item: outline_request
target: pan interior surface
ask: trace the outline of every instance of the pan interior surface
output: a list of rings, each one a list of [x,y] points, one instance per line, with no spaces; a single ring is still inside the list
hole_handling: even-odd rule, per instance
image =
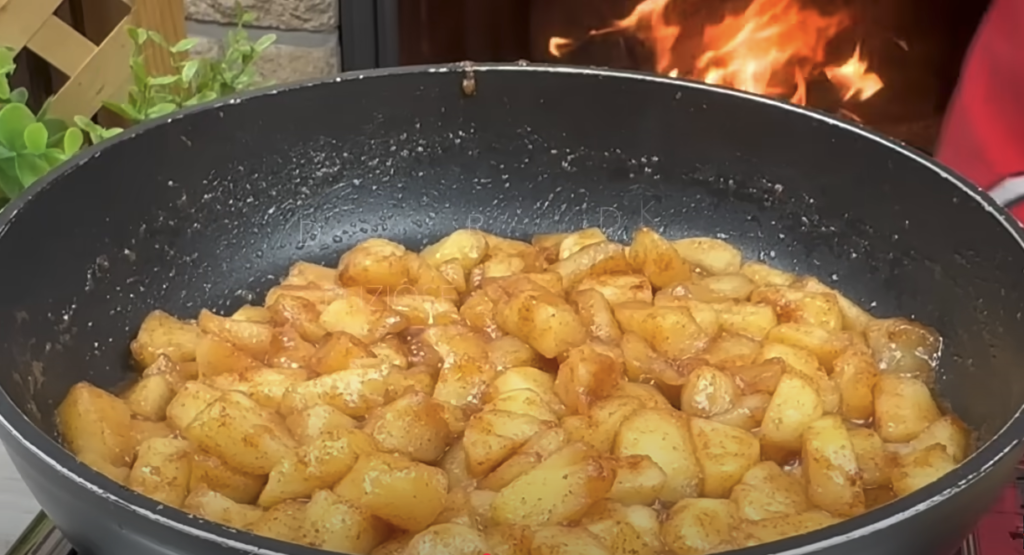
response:
[[[932,166],[877,139],[814,115],[732,93],[653,78],[612,76],[593,71],[483,67],[474,71],[475,95],[465,95],[465,71],[401,71],[303,86],[204,109],[118,140],[60,174],[15,207],[0,235],[0,257],[8,262],[0,280],[0,330],[7,348],[0,351],[0,386],[31,422],[55,438],[54,409],[73,384],[84,379],[110,389],[128,380],[127,346],[146,313],[159,307],[181,317],[194,317],[201,307],[225,311],[256,301],[299,259],[334,265],[340,253],[368,237],[385,237],[417,249],[465,226],[513,237],[596,226],[622,242],[644,224],[671,238],[706,236],[722,238],[741,248],[746,256],[824,281],[879,316],[911,316],[938,329],[946,340],[937,387],[954,410],[986,440],[1005,426],[1024,404],[1024,383],[1017,369],[1023,357],[1024,251],[1002,216]]]

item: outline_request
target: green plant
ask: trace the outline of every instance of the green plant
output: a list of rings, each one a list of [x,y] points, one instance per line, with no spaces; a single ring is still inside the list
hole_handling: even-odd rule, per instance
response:
[[[36,115],[24,104],[28,93],[23,89],[10,90],[9,79],[15,68],[12,49],[0,47],[0,207],[14,198],[30,185],[80,149],[84,141],[82,131],[75,127],[70,127],[61,120],[47,117],[48,101]]]
[[[129,28],[128,33],[135,46],[129,60],[133,81],[127,103],[103,103],[107,107],[133,123],[162,116],[181,108],[198,104],[261,85],[256,78],[255,63],[261,53],[274,42],[276,36],[267,34],[253,44],[244,27],[255,19],[253,14],[239,10],[238,26],[228,34],[223,45],[223,55],[216,57],[179,60],[175,62],[176,74],[150,77],[142,47],[150,40],[167,49],[175,57],[184,57],[198,42],[194,39],[185,39],[171,46],[157,33],[138,28]],[[72,126],[62,120],[47,117],[49,99],[36,115],[25,103],[29,96],[25,88],[11,89],[9,79],[16,69],[13,49],[0,46],[0,209],[31,184],[79,150],[84,144],[86,134],[93,145],[122,132],[121,128],[105,128],[82,116],[75,116]]]
[[[122,103],[104,102],[105,106],[133,123],[162,116],[182,108],[199,104],[261,85],[257,80],[254,63],[262,52],[274,42],[276,36],[268,33],[253,44],[243,26],[255,19],[251,13],[239,12],[237,27],[229,33],[223,44],[223,55],[218,57],[189,59],[175,63],[176,74],[162,76],[149,76],[144,59],[143,48],[148,41],[155,42],[176,56],[188,53],[198,42],[190,37],[170,46],[159,33],[131,27],[128,31],[134,45],[130,63],[134,83],[129,92],[128,102]]]

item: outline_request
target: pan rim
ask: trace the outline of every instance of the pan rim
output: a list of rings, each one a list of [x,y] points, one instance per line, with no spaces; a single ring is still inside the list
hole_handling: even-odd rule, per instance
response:
[[[1024,230],[1016,220],[985,193],[939,163],[905,145],[855,123],[841,120],[820,111],[733,89],[637,71],[520,62],[514,63],[481,63],[461,62],[453,64],[408,66],[348,72],[332,77],[307,80],[246,92],[187,109],[137,125],[98,146],[91,146],[34,184],[0,213],[0,239],[15,220],[20,209],[36,195],[66,174],[102,153],[105,147],[131,140],[151,128],[203,111],[214,110],[254,98],[348,81],[419,73],[510,72],[529,72],[594,76],[657,83],[740,97],[797,113],[841,128],[875,142],[927,168],[968,195],[1001,223],[1024,251]],[[70,452],[32,423],[17,407],[5,391],[0,390],[0,425],[23,447],[72,482],[103,499],[180,533],[255,555],[308,555],[329,553],[322,550],[271,539],[195,517],[177,509],[170,508],[122,486],[79,462]],[[905,520],[959,493],[986,474],[1024,441],[1024,408],[1023,404],[1015,414],[989,441],[948,474],[912,494],[837,524],[808,533],[761,545],[729,551],[737,555],[803,555],[862,537]]]

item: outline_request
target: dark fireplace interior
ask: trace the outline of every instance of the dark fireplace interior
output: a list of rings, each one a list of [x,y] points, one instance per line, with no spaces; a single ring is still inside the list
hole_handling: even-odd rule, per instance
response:
[[[650,71],[712,82],[790,100],[856,120],[924,151],[932,151],[945,109],[956,83],[965,53],[989,0],[397,0],[397,60],[400,65],[463,61],[517,61],[553,62]],[[845,64],[854,57],[865,65]]]

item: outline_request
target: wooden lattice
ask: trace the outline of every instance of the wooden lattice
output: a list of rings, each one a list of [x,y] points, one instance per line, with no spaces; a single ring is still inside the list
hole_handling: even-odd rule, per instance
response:
[[[0,45],[11,47],[17,51],[27,47],[69,77],[68,82],[54,95],[50,111],[51,116],[69,120],[78,115],[90,117],[99,110],[104,100],[123,101],[131,84],[129,61],[132,45],[126,29],[130,24],[160,32],[171,42],[184,38],[184,24],[182,0],[122,0],[132,8],[130,15],[121,20],[110,34],[97,46],[54,14],[62,0],[0,0]],[[154,52],[153,56],[147,51],[149,66],[154,73],[165,73],[169,66],[169,60],[160,58],[161,52]],[[97,0],[85,0],[86,7]]]

